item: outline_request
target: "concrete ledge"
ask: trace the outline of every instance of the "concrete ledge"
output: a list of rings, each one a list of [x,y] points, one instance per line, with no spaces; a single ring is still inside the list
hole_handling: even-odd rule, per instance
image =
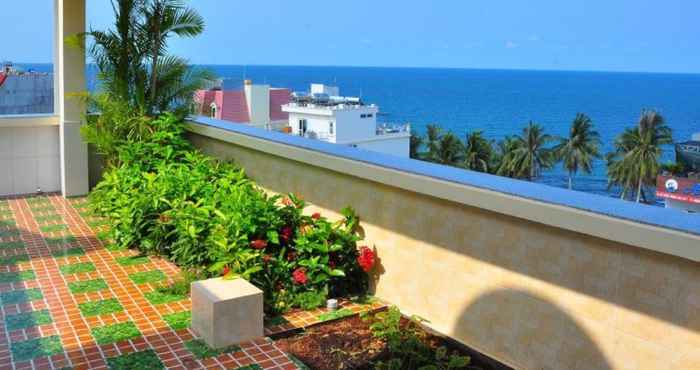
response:
[[[410,191],[540,223],[696,261],[700,260],[700,217],[694,217],[677,211],[631,203],[616,199],[464,170],[408,159],[400,158],[343,146],[232,124],[222,121],[199,117],[188,125],[188,130],[197,134],[291,160],[369,180]]]
[[[191,295],[192,307],[192,329],[199,334],[211,348],[222,348],[264,336],[263,317],[263,292],[259,289],[243,279],[227,280],[220,278],[215,278],[192,283]]]
[[[0,128],[11,128],[18,127],[22,128],[31,127],[59,126],[59,116],[52,114],[32,114],[28,115],[0,115]]]

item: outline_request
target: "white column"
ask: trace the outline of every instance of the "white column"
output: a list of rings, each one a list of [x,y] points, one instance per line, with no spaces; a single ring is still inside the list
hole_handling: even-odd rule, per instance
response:
[[[55,51],[54,55],[55,93],[55,102],[54,109],[60,121],[61,190],[64,197],[85,195],[89,192],[88,177],[88,157],[87,146],[83,141],[80,134],[80,127],[84,117],[85,105],[78,99],[70,94],[86,91],[85,68],[85,55],[82,49],[65,45],[65,38],[85,31],[86,17],[86,11],[85,0],[54,0],[55,20]]]

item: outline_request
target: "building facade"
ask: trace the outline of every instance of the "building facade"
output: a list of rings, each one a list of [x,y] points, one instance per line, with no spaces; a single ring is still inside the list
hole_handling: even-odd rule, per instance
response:
[[[268,85],[262,84],[253,84],[251,80],[245,80],[243,90],[224,90],[220,87],[216,87],[206,90],[200,90],[195,93],[195,113],[212,118],[236,123],[245,124],[270,130],[281,130],[287,126],[288,114],[281,110],[282,105],[289,103],[290,99],[290,90],[283,88],[272,88]]]
[[[358,97],[341,97],[338,88],[319,84],[311,84],[310,93],[294,93],[291,102],[282,106],[282,111],[289,115],[289,126],[292,134],[343,145],[347,145],[373,151],[404,157],[409,157],[410,133],[409,125],[378,124],[377,117],[380,108],[374,104],[364,105]]]

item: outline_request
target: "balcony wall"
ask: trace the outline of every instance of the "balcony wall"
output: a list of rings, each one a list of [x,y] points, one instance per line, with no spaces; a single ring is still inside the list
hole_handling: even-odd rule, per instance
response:
[[[34,193],[39,189],[45,192],[54,192],[61,190],[60,181],[59,125],[57,116],[51,115],[30,115],[10,116],[0,116],[0,196]]]
[[[361,216],[366,244],[376,248],[381,261],[373,284],[377,295],[393,303],[406,312],[427,318],[433,328],[505,363],[520,369],[700,369],[700,219],[662,209],[453,169],[242,127],[204,119],[190,125],[189,139],[204,152],[240,164],[255,181],[270,192],[298,194],[325,214],[337,217],[339,210],[350,204]]]

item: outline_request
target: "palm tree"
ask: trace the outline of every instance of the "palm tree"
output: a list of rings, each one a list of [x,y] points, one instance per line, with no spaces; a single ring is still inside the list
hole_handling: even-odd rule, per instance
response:
[[[424,138],[414,133],[411,133],[410,140],[410,153],[409,158],[420,159],[425,156],[421,151],[423,144]]]
[[[482,136],[482,131],[477,131],[470,134],[467,134],[465,140],[463,158],[463,167],[472,170],[483,172],[488,172],[490,167],[491,162],[493,155],[493,150],[489,141]]]
[[[653,110],[644,110],[636,127],[626,129],[615,141],[615,152],[608,156],[609,183],[619,184],[623,186],[623,199],[627,189],[634,185],[636,189],[636,202],[641,202],[643,185],[653,185],[660,168],[659,160],[662,152],[662,146],[673,143],[671,130],[666,124],[662,115]]]
[[[455,166],[461,161],[463,150],[463,143],[451,132],[448,133],[440,137],[438,144],[438,149],[436,155],[436,162],[442,164]]]
[[[630,173],[629,168],[628,169],[622,161],[618,159],[619,155],[615,152],[606,154],[606,156],[608,179],[608,190],[614,186],[617,186],[621,188],[620,199],[626,199],[631,188],[636,181],[634,175]]]
[[[545,133],[542,127],[534,122],[530,121],[525,129],[523,129],[523,135],[514,137],[515,143],[510,143],[511,147],[506,159],[505,165],[507,171],[511,176],[519,178],[525,178],[531,181],[539,175],[542,169],[551,168],[554,158],[551,150],[545,146],[554,139],[551,136]]]
[[[599,152],[600,140],[600,136],[598,132],[593,129],[593,125],[591,119],[584,114],[578,113],[572,124],[568,138],[561,138],[559,144],[553,148],[557,159],[562,161],[564,167],[568,172],[568,188],[572,190],[573,184],[573,177],[580,169],[589,174],[592,172],[593,159],[602,157]]]
[[[110,0],[115,17],[114,28],[105,31],[91,30],[75,38],[78,45],[85,45],[85,39],[90,39],[88,52],[98,66],[101,91],[112,98],[128,102],[133,108],[151,115],[171,109],[182,114],[186,112],[195,90],[204,86],[211,77],[208,72],[192,69],[185,60],[168,54],[168,40],[174,35],[182,37],[193,37],[200,34],[204,28],[204,20],[193,10],[185,7],[181,0]]]
[[[150,47],[148,52],[151,63],[150,98],[152,105],[157,106],[156,99],[158,92],[159,72],[171,73],[175,70],[181,76],[183,72],[179,71],[182,65],[186,65],[183,61],[170,56],[170,60],[160,61],[167,53],[167,40],[173,35],[184,37],[194,37],[204,32],[204,20],[195,10],[185,7],[181,0],[150,0],[142,10],[145,23],[145,39],[149,41]]]
[[[512,136],[506,136],[503,140],[499,141],[496,147],[492,166],[494,174],[501,176],[511,177],[515,177],[510,165],[515,150],[519,147],[520,143]]]
[[[427,152],[425,158],[427,161],[431,161],[435,162],[438,158],[439,144],[442,134],[441,135],[441,130],[438,125],[432,124],[427,125],[426,142]]]

